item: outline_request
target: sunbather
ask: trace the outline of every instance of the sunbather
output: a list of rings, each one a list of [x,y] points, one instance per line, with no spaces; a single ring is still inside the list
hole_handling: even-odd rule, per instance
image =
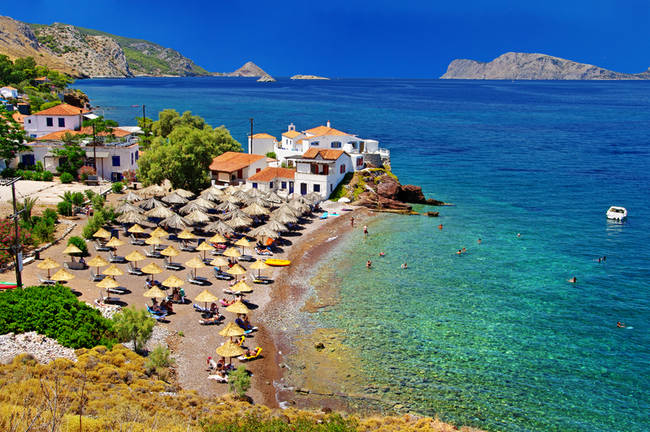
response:
[[[219,315],[218,308],[217,304],[216,303],[212,303],[209,310],[211,314],[214,314]]]
[[[231,305],[236,302],[235,301],[235,300],[228,301],[226,298],[224,298],[220,301],[221,305],[226,307]]]
[[[255,329],[248,321],[248,318],[245,317],[243,321],[241,318],[236,318],[235,322],[239,327],[246,331],[251,331]]]
[[[199,323],[203,325],[217,324],[221,318],[218,314],[213,316],[212,317],[199,320]]]

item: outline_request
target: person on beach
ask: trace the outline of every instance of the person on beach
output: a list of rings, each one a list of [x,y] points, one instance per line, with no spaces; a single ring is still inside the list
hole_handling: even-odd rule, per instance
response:
[[[574,277],[568,280],[568,282],[573,283],[577,283],[577,279],[574,275]]]
[[[366,225],[364,225],[363,230],[364,236],[367,236],[368,234],[368,229]]]
[[[369,270],[372,266],[372,261],[370,260],[368,260],[366,264],[366,266]]]
[[[352,228],[353,226],[354,228],[354,216],[351,216],[350,220]]]

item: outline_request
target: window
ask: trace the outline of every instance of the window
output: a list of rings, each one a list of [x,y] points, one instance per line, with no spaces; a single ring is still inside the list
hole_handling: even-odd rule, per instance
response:
[[[320,192],[320,185],[318,184],[314,184],[313,187],[313,191],[316,192]]]
[[[253,189],[257,189],[258,188],[258,184],[256,182],[252,183],[252,185]]]
[[[49,117],[46,117],[46,126],[49,127],[53,127],[53,118]]]
[[[345,173],[345,166],[343,163],[340,167],[340,172],[341,174]]]
[[[281,189],[286,189],[287,186],[285,181],[282,181],[281,184]]]
[[[261,168],[256,168],[256,173],[260,172],[261,170]]]
[[[332,141],[334,142],[331,142],[331,148],[336,149],[341,148],[341,142],[336,141]]]
[[[269,188],[272,189],[273,189],[274,185],[274,183],[272,182],[269,183]]]
[[[58,127],[65,127],[65,118],[58,118]]]
[[[134,153],[131,153],[131,165],[135,164],[134,163]]]
[[[356,165],[358,166],[362,166],[363,164],[363,159],[364,158],[361,157],[357,158]]]
[[[135,152],[135,160],[137,161],[139,158],[139,152]]]
[[[34,154],[24,154],[26,155],[22,155],[22,161],[23,165],[27,166],[31,166],[35,165],[35,159]]]
[[[319,146],[319,141],[313,141],[315,142],[311,142],[311,146]]]
[[[27,120],[28,124],[31,124],[31,119],[29,119]]]
[[[119,167],[121,165],[120,160],[120,156],[114,156],[116,155],[112,156],[112,166],[117,167]]]

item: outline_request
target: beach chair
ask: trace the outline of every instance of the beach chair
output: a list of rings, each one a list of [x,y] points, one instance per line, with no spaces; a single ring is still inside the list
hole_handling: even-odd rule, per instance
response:
[[[129,234],[130,239],[130,243],[133,245],[139,246],[143,246],[145,245],[145,241],[143,239],[139,239],[134,236],[133,234]]]
[[[141,269],[134,267],[132,263],[129,262],[127,268],[128,266],[128,273],[132,275],[141,276],[145,275],[141,270]]]
[[[203,307],[197,304],[193,304],[193,307],[195,311],[203,313],[210,313],[210,309],[208,308]]]
[[[179,271],[184,269],[184,268],[181,264],[177,263],[166,263],[165,266],[166,269],[175,271]]]
[[[126,261],[126,259],[122,256],[117,255],[113,253],[110,253],[109,256],[109,262],[114,263],[125,263]]]
[[[220,270],[216,267],[214,267],[213,271],[216,278],[220,280],[233,280],[234,276]]]
[[[94,241],[95,248],[97,252],[102,252],[111,251],[111,248],[104,245],[100,242],[97,240]]]
[[[147,310],[152,318],[156,319],[158,321],[164,320],[167,316],[167,313],[163,312],[162,313],[154,311],[154,310],[150,308],[151,307],[147,305]]]
[[[122,287],[116,287],[114,288],[108,288],[106,292],[119,295],[123,295],[127,293],[126,288]]]
[[[39,275],[38,278],[39,282],[43,285],[53,285],[57,283],[56,281],[49,279],[43,277]]]
[[[238,261],[251,262],[255,262],[256,260],[255,258],[249,255],[242,255],[237,258]]]
[[[189,272],[187,277],[187,281],[192,284],[204,286],[205,285],[209,285],[210,283],[206,278],[199,276],[195,276],[190,272]]]
[[[90,271],[90,277],[91,281],[95,282],[99,282],[103,280],[105,277],[105,275],[101,274],[97,274],[94,272],[96,271],[91,268]]]
[[[236,358],[241,361],[251,361],[256,359],[260,357],[261,355],[262,349],[261,347],[257,347],[253,353],[253,354],[249,356],[243,355]]]
[[[255,275],[254,273],[250,273],[250,279],[253,283],[260,284],[270,284],[274,281],[268,277]]]
[[[196,250],[196,248],[195,247],[191,245],[183,244],[180,249],[182,250],[180,251],[191,252],[195,252]]]

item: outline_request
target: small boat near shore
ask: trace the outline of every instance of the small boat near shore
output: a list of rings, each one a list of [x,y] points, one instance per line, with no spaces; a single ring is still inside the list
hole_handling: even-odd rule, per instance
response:
[[[290,260],[286,260],[278,259],[271,258],[264,261],[266,265],[275,266],[288,266],[292,263],[291,262]]]
[[[607,210],[606,215],[608,220],[609,219],[621,221],[627,218],[627,211],[624,207],[616,206],[612,206]]]

